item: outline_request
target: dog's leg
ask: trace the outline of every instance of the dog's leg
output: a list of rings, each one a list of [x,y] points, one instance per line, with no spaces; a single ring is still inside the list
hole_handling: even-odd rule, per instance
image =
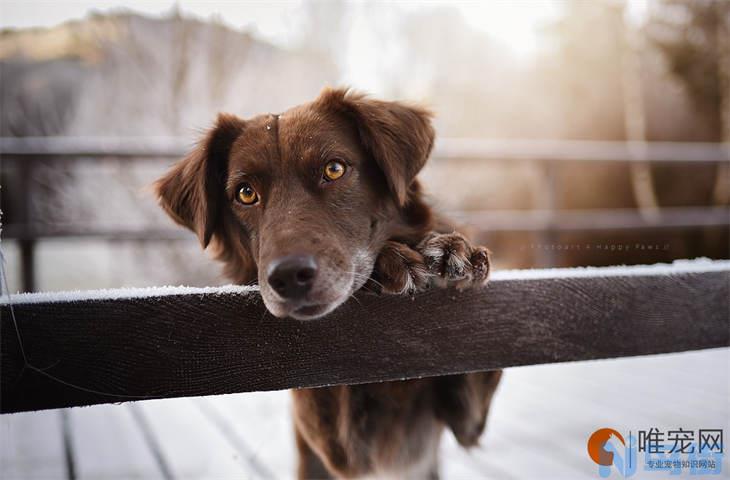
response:
[[[486,247],[472,245],[468,239],[459,233],[446,233],[430,232],[413,249],[401,243],[389,242],[376,263],[375,273],[382,284],[384,293],[404,293],[403,288],[409,278],[419,280],[411,282],[417,290],[431,283],[444,287],[451,285],[462,288],[483,286],[487,283],[490,271],[489,251]],[[442,376],[434,379],[434,406],[436,416],[452,430],[458,442],[465,447],[475,446],[484,430],[490,403],[501,377],[502,371]]]
[[[298,480],[311,480],[330,479],[334,478],[328,471],[320,459],[310,447],[299,431],[295,425],[295,437],[298,454]]]
[[[436,416],[451,428],[459,444],[466,447],[476,446],[480,437],[484,430],[491,401],[497,387],[502,374],[501,370],[494,371],[442,376],[434,379]]]
[[[379,253],[373,272],[373,281],[368,284],[368,288],[387,294],[413,294],[427,286],[431,275],[427,270],[421,254],[403,243],[392,241],[388,241]]]
[[[487,284],[490,271],[489,251],[486,247],[473,245],[462,234],[430,232],[413,248],[403,243],[392,241],[387,242],[376,261],[371,286],[384,293],[399,294],[411,294],[432,284],[443,287],[454,286],[458,288],[478,287]],[[475,446],[484,430],[491,400],[501,377],[502,371],[492,371],[437,377],[433,379],[435,415],[453,431],[458,442],[465,447]],[[438,470],[434,469],[431,475],[438,479]]]
[[[433,468],[429,471],[427,476],[427,480],[439,480],[440,476],[438,467],[438,463],[436,463]]]

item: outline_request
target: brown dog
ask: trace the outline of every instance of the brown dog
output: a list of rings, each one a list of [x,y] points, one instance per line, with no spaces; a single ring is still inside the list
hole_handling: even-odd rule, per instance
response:
[[[363,286],[386,293],[411,293],[433,284],[463,287],[485,285],[489,272],[488,249],[475,246],[435,217],[423,199],[415,177],[428,158],[435,138],[428,111],[400,103],[374,100],[340,89],[326,89],[315,101],[291,109],[280,115],[263,115],[247,120],[223,114],[198,147],[155,184],[162,206],[178,222],[196,232],[204,248],[211,244],[231,280],[241,284],[258,282],[265,305],[274,316],[308,320],[328,314]],[[300,478],[383,476],[422,478],[437,476],[436,452],[444,426],[449,426],[462,446],[475,445],[484,428],[488,408],[502,372],[489,372],[387,383],[296,390],[293,394],[297,445],[300,452]]]

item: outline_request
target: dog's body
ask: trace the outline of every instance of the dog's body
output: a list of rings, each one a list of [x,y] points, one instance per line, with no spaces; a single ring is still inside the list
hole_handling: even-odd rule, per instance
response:
[[[384,293],[411,293],[431,285],[464,287],[485,285],[489,272],[488,250],[474,246],[442,220],[436,219],[423,199],[415,177],[428,158],[435,138],[428,111],[399,103],[373,100],[342,90],[326,90],[314,102],[294,108],[281,115],[266,115],[247,120],[224,114],[198,147],[156,184],[162,205],[174,219],[197,233],[204,247],[212,244],[229,277],[237,283],[259,283],[264,301],[272,315],[307,320],[329,313],[362,287]],[[451,429],[462,446],[474,446],[483,430],[488,407],[502,372],[487,372],[396,382],[297,390],[292,393],[301,478],[384,476],[421,478],[437,476],[436,450],[445,425]]]
[[[497,371],[393,382],[294,390],[294,415],[298,449],[300,454],[299,478],[326,478],[332,475],[342,478],[358,477],[432,479],[438,478],[437,451],[444,426],[450,427],[461,445],[465,447],[475,446],[483,430],[491,399],[502,373]]]

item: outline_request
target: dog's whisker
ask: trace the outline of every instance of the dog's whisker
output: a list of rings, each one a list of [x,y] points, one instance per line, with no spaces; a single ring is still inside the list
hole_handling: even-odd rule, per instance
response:
[[[355,300],[360,306],[364,308],[364,306],[361,302],[355,295],[354,293],[353,293],[349,295],[349,298],[351,298]]]
[[[373,289],[368,287],[365,285],[364,285],[360,288],[363,290],[367,292],[374,293],[379,293],[379,292]],[[354,293],[353,294],[354,296]]]
[[[266,315],[268,312],[268,308],[265,307],[267,306],[264,306],[262,315],[261,316],[259,320],[261,323],[265,319]]]
[[[344,273],[351,274],[358,278],[363,278],[367,280],[365,281],[370,281],[375,284],[384,289],[384,285],[371,277],[370,275],[366,275],[358,272],[352,272],[346,272]],[[366,288],[364,285],[360,288]]]

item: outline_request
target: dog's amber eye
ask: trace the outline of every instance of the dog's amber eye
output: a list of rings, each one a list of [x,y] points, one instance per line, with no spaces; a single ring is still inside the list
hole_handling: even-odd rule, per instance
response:
[[[249,183],[245,183],[240,185],[237,193],[237,199],[242,203],[246,205],[252,205],[258,202],[259,198],[257,193],[253,187]]]
[[[325,180],[331,181],[336,180],[340,178],[345,174],[346,168],[345,164],[339,161],[334,160],[329,162],[325,165],[324,174]]]

